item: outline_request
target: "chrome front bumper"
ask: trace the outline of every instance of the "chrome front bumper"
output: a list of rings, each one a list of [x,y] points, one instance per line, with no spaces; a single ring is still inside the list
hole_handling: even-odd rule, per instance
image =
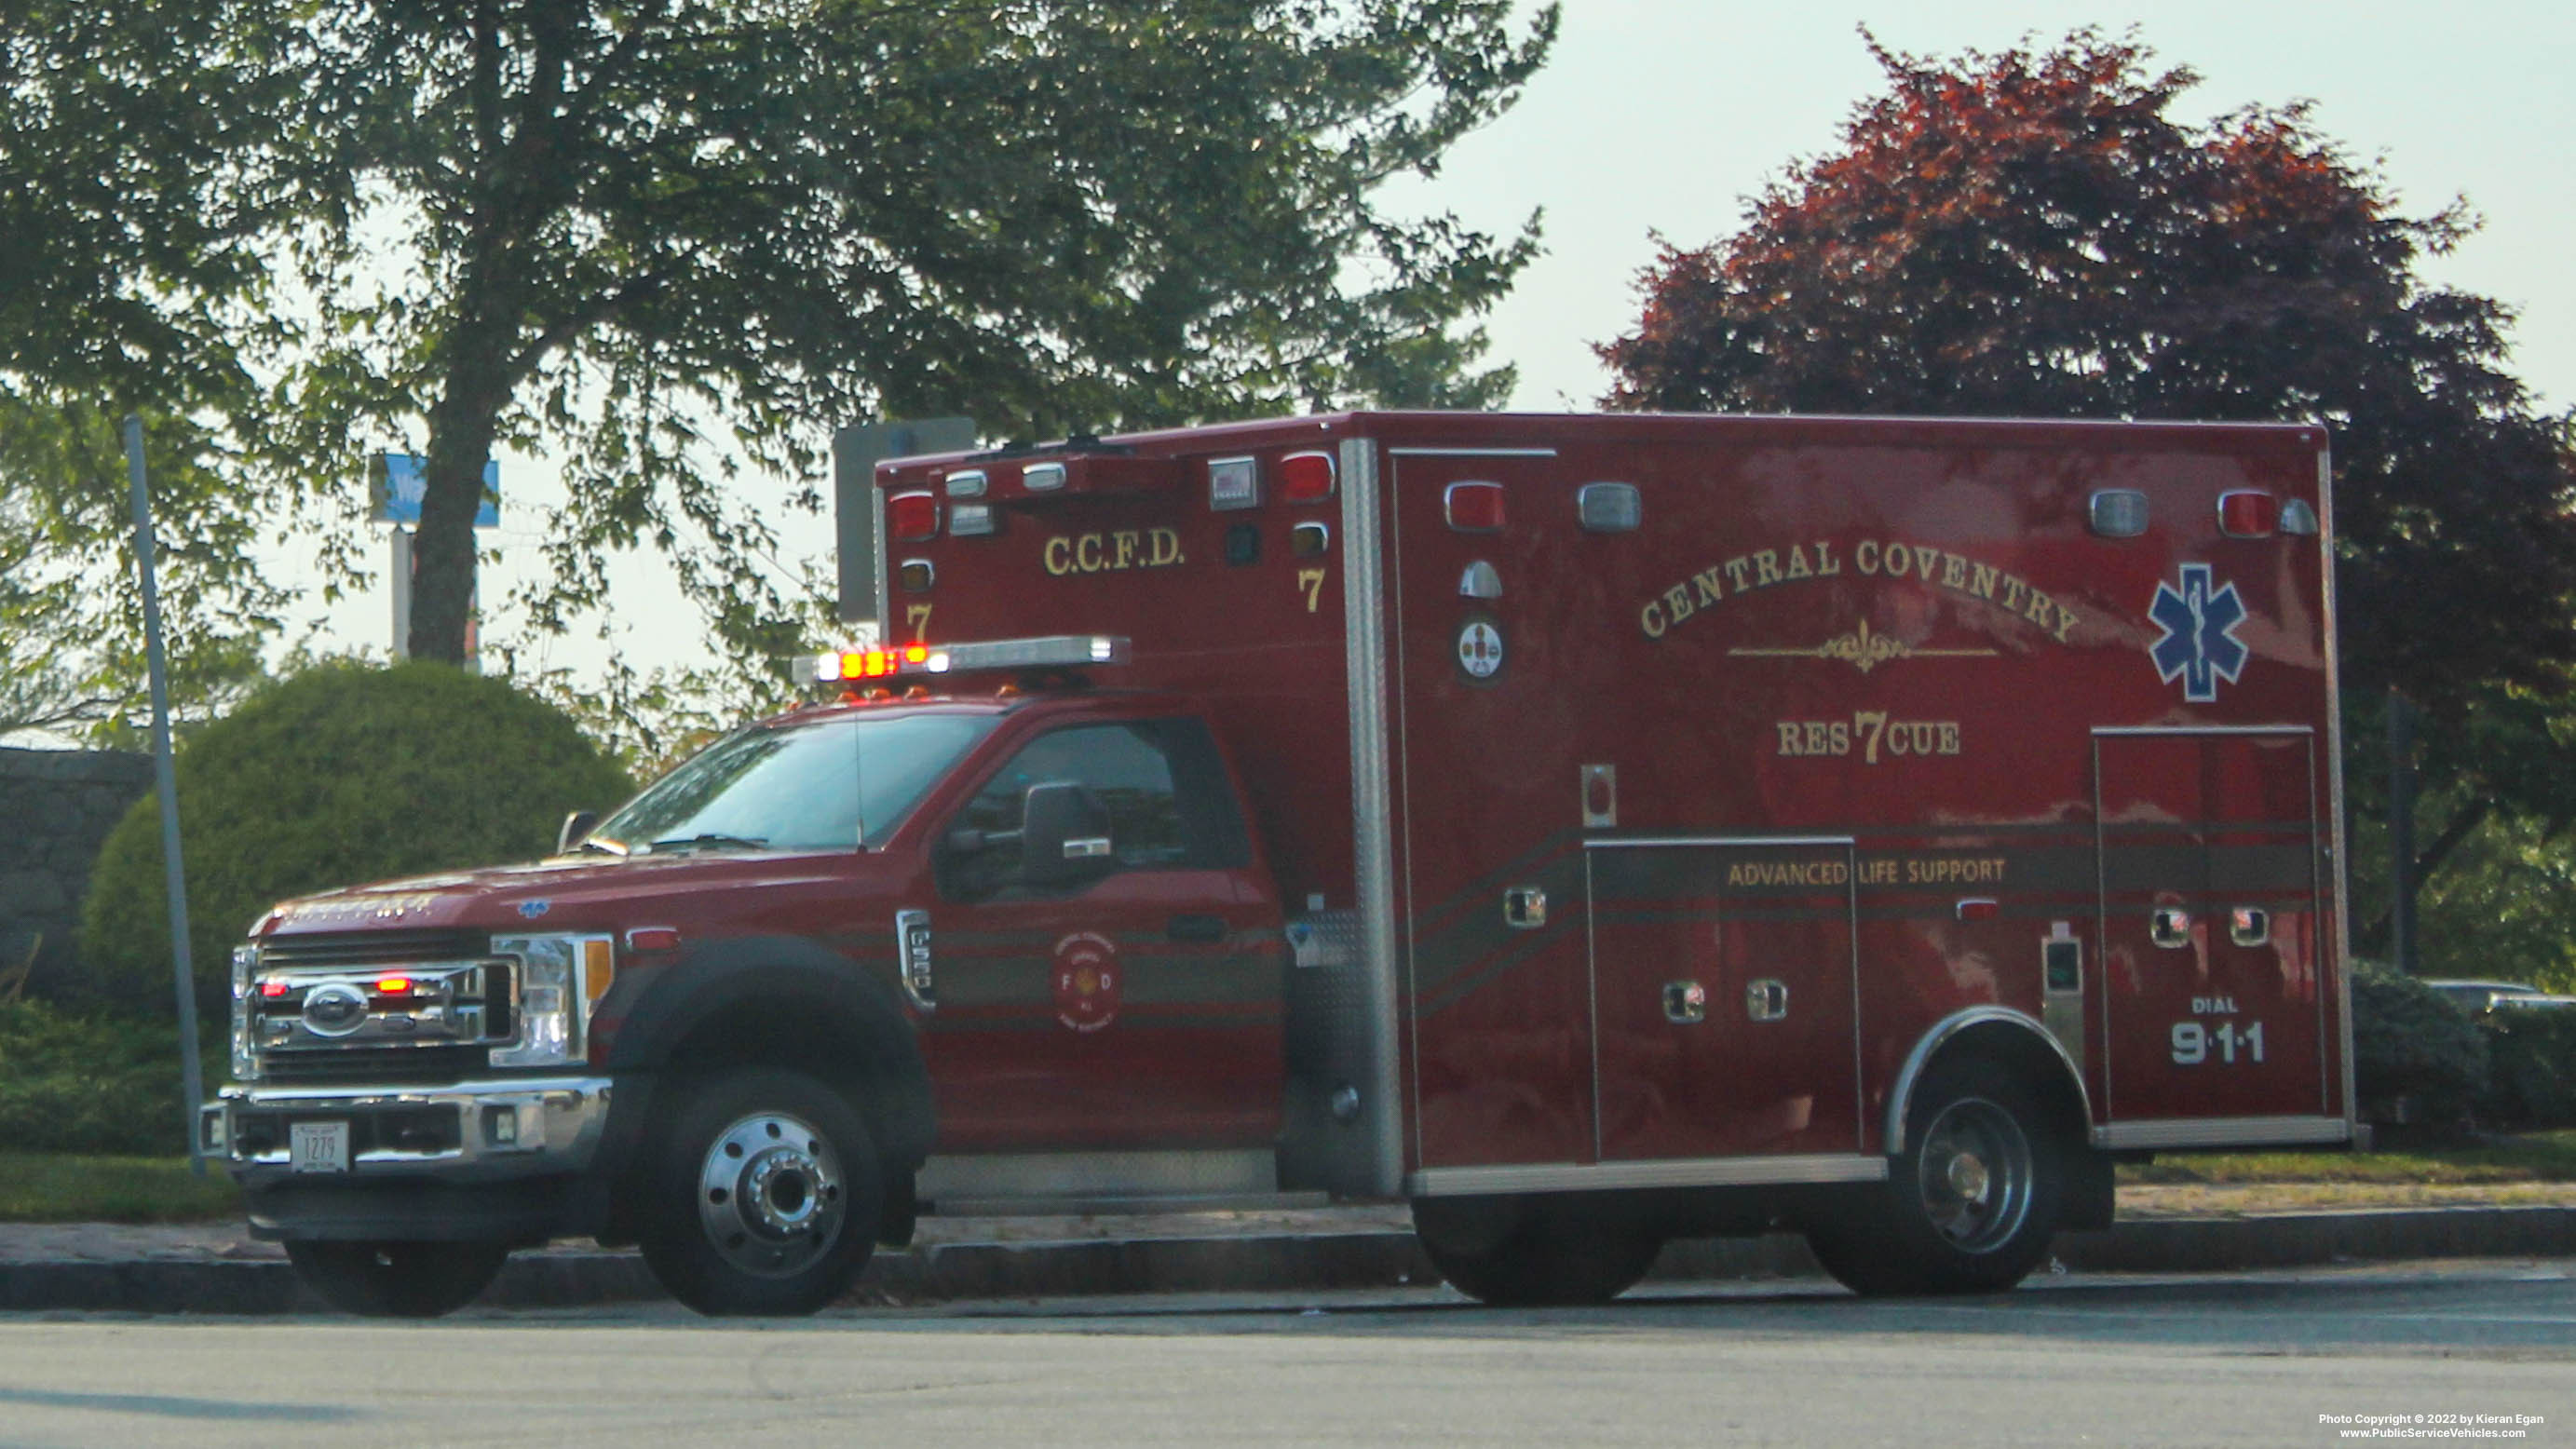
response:
[[[352,1127],[348,1173],[293,1173],[306,1182],[408,1176],[501,1179],[581,1172],[597,1154],[609,1113],[611,1082],[606,1076],[486,1080],[433,1087],[226,1087],[200,1111],[199,1146],[207,1157],[232,1166],[238,1175],[274,1181],[290,1174],[290,1123],[344,1121]]]

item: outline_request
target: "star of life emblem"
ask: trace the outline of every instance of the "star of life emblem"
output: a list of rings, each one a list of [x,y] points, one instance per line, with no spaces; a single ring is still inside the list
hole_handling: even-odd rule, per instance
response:
[[[2212,590],[2212,569],[2206,564],[2180,565],[2180,587],[2161,581],[2148,616],[2165,631],[2150,653],[2163,682],[2183,681],[2187,701],[2214,702],[2219,681],[2237,682],[2251,651],[2234,634],[2248,613],[2232,581]]]

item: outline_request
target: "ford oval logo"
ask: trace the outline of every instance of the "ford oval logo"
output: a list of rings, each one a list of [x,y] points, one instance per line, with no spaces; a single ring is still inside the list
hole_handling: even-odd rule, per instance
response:
[[[319,1036],[337,1037],[349,1035],[359,1029],[367,1020],[368,1006],[366,995],[355,987],[344,983],[333,983],[313,989],[306,994],[300,1019],[307,1030]]]

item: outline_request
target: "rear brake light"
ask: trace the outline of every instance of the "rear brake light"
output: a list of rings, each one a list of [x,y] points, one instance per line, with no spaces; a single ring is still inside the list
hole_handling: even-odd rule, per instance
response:
[[[1498,532],[1506,522],[1503,486],[1497,482],[1463,481],[1450,484],[1445,495],[1446,520],[1454,530],[1466,532]]]
[[[1315,503],[1332,496],[1335,480],[1335,466],[1331,455],[1320,452],[1306,452],[1291,455],[1281,460],[1278,469],[1279,488],[1282,501],[1289,504]]]
[[[893,495],[887,505],[889,534],[893,539],[909,542],[927,540],[937,535],[939,517],[937,499],[926,491]]]
[[[2278,500],[2267,492],[2235,491],[2222,494],[2219,501],[2219,517],[2222,530],[2227,536],[2243,538],[2271,537],[2277,528]]]

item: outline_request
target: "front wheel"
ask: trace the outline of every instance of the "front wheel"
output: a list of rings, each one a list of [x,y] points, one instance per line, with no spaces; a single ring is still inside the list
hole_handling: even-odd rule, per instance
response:
[[[2063,1206],[2062,1149],[2021,1079],[1984,1058],[1957,1058],[1935,1067],[1919,1084],[1908,1117],[1906,1150],[1890,1160],[1889,1181],[1857,1194],[1808,1229],[1809,1243],[1821,1265],[1846,1285],[1866,1295],[1987,1293],[2010,1289],[2045,1259]]]
[[[510,1252],[505,1244],[434,1241],[361,1241],[357,1242],[288,1242],[285,1249],[300,1278],[333,1308],[360,1316],[422,1318],[440,1317],[475,1300],[499,1272]]]
[[[879,1165],[863,1120],[847,1099],[813,1078],[791,1071],[753,1068],[682,1085],[648,1164],[641,1248],[657,1279],[681,1302],[704,1314],[785,1316],[811,1313],[842,1296],[863,1270],[877,1237],[883,1197]]]

